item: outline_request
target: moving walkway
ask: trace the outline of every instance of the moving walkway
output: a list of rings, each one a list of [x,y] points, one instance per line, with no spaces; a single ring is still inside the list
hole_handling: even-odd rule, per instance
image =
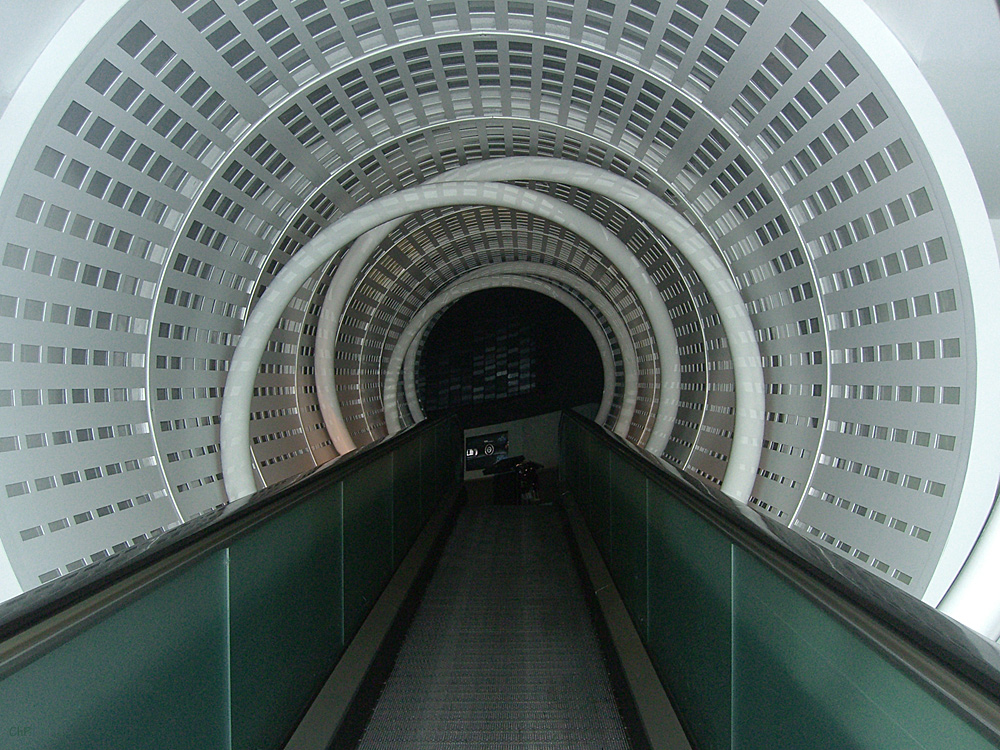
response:
[[[265,748],[509,746],[527,747],[980,748],[1000,746],[1000,659],[995,645],[812,543],[740,506],[569,412],[562,420],[559,503],[522,507],[463,501],[460,430],[453,420],[427,422],[311,473],[217,509],[135,548],[23,595],[0,608],[0,728],[5,744],[21,748]]]

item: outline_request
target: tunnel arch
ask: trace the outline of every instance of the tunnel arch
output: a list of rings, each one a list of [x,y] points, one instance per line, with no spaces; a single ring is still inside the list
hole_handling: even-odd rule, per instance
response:
[[[637,357],[634,345],[625,322],[612,304],[587,282],[564,269],[525,261],[508,261],[471,270],[464,274],[453,284],[476,281],[495,276],[517,274],[526,279],[540,280],[557,285],[577,294],[591,306],[607,324],[606,336],[617,344],[621,359],[622,381],[621,408],[614,429],[622,438],[627,436],[638,388]],[[412,416],[413,411],[409,404],[417,403],[415,379],[415,359],[421,338],[433,323],[432,312],[425,322],[418,322],[418,315],[410,320],[393,349],[385,377],[385,391],[387,396],[393,392],[393,383],[399,381],[401,370],[407,404]],[[603,423],[611,409],[610,402],[606,411],[602,402],[594,420]],[[436,295],[428,307],[436,307],[442,295]],[[412,330],[413,334],[409,344],[406,343],[407,333]],[[402,425],[394,425],[392,432]],[[387,407],[387,415],[392,410]]]
[[[476,285],[486,288],[494,279],[521,278],[531,284],[544,284],[554,289],[562,289],[580,296],[599,312],[611,329],[612,338],[622,351],[623,386],[622,391],[622,415],[616,426],[617,433],[624,437],[630,420],[624,413],[633,399],[638,380],[634,351],[624,322],[593,288],[566,272],[523,262],[515,262],[493,265],[464,274],[438,294],[407,325],[393,349],[385,377],[385,391],[387,396],[395,391],[402,381],[406,409],[418,422],[423,416],[416,394],[415,371],[415,359],[422,340],[433,324],[438,313],[445,309],[440,304],[458,289]],[[613,395],[609,393],[598,409],[596,420],[603,422],[610,410]],[[403,426],[397,421],[391,428],[391,434]],[[392,411],[387,408],[387,415]]]
[[[614,264],[637,293],[652,330],[660,365],[660,400],[651,440],[656,441],[651,449],[659,453],[665,447],[668,429],[675,417],[679,386],[679,362],[674,332],[655,286],[643,267],[620,241],[589,216],[537,193],[502,183],[464,182],[441,182],[421,186],[378,199],[357,209],[323,230],[296,254],[271,282],[248,320],[232,358],[221,413],[222,464],[227,493],[235,499],[255,492],[249,422],[254,382],[272,331],[299,288],[330,258],[335,256],[347,245],[386,221],[421,210],[463,204],[485,204],[525,209],[561,224],[573,223],[575,232],[594,245]],[[366,244],[364,253],[348,250],[342,262],[350,271],[352,280],[368,260]]]
[[[616,380],[622,393],[613,395],[607,410],[599,408],[597,420],[607,425],[613,407],[617,412],[614,430],[625,438],[630,427],[639,385],[638,362],[635,343],[624,319],[612,301],[607,299],[590,281],[557,264],[555,260],[540,251],[530,261],[504,257],[500,262],[495,259],[478,267],[465,268],[471,261],[464,261],[460,279],[472,279],[483,275],[520,273],[553,282],[560,287],[573,291],[588,308],[603,330],[603,334],[618,353],[616,371],[621,371]],[[506,252],[518,247],[525,236],[506,232],[502,236],[490,237],[483,233],[476,236],[477,257],[482,262],[483,249],[492,248]],[[406,400],[412,404],[415,389],[413,361],[416,355],[416,348],[408,348],[402,371]],[[389,382],[393,376],[386,374],[386,391],[390,392]],[[390,347],[394,351],[402,345],[397,342]],[[469,240],[470,236],[463,236],[461,240]],[[419,334],[415,345],[420,346]]]
[[[737,420],[723,490],[743,502],[748,498],[753,480],[752,473],[759,462],[763,412],[763,375],[759,363],[760,354],[753,336],[753,328],[736,288],[712,246],[678,213],[655,197],[621,178],[588,166],[521,157],[484,162],[445,173],[442,178],[452,180],[481,178],[503,180],[531,178],[549,180],[605,195],[614,194],[616,201],[650,222],[693,267],[696,274],[703,281],[719,315],[732,353],[732,361],[738,392],[736,410]],[[352,283],[377,246],[393,229],[388,225],[364,243],[351,249],[343,265],[340,300],[327,299],[333,305],[326,321],[339,320],[347,285]],[[656,454],[664,452],[676,414],[665,402],[661,401],[648,450]],[[672,348],[671,341],[656,333],[660,362],[669,361],[665,352]],[[644,303],[648,312],[656,307],[647,293]],[[339,415],[331,414],[327,423],[336,422]],[[338,282],[335,276],[331,291]]]
[[[753,508],[937,605],[981,532],[994,499],[997,399],[982,386],[997,364],[990,290],[998,279],[994,238],[961,143],[913,62],[873,12],[862,2],[674,2],[586,7],[552,1],[498,5],[496,16],[450,5],[437,16],[424,7],[296,2],[231,4],[207,0],[135,0],[111,4],[85,0],[14,93],[0,123],[11,147],[0,164],[1,312],[10,330],[0,350],[9,377],[2,398],[5,506],[0,535],[8,559],[7,592],[57,577],[225,501],[219,459],[220,404],[234,347],[262,293],[320,229],[361,206],[466,164],[519,155],[589,164],[630,181],[677,208],[715,252],[750,316],[763,367],[764,433],[749,498]],[[748,382],[732,375],[733,351],[704,283],[659,230],[610,210],[584,191],[553,184],[544,188],[553,198],[609,218],[612,231],[655,277],[678,341],[683,398],[661,454],[718,484],[731,457],[736,389]],[[336,271],[331,265],[296,288],[268,338],[251,399],[253,470],[265,484],[336,455],[316,414],[315,334],[322,296]],[[381,361],[351,371],[359,385],[349,418],[379,411]],[[642,344],[641,414],[658,402],[656,348]],[[339,333],[360,349],[373,346],[349,319]],[[957,603],[951,611],[987,630],[998,625]],[[411,315],[410,303],[387,299],[377,314]],[[972,583],[959,598],[974,604],[982,584]],[[373,273],[391,273],[393,256]]]
[[[399,357],[385,379],[385,395],[384,399],[387,424],[390,428],[390,435],[402,429],[398,414],[393,421],[393,403],[401,382],[405,383],[406,399],[396,407],[397,411],[407,408],[411,421],[418,422],[425,419],[416,390],[415,357],[421,341],[433,328],[440,314],[447,313],[454,304],[480,291],[508,288],[534,292],[557,302],[567,309],[583,324],[597,348],[601,359],[604,381],[602,396],[594,421],[601,421],[610,409],[615,383],[613,359],[610,346],[599,323],[574,294],[544,278],[513,273],[497,273],[460,279],[434,298],[433,307],[424,321],[414,317],[401,339],[405,340],[407,332],[412,328],[409,345],[405,347],[405,356]],[[404,347],[398,345],[393,353],[401,351]],[[405,369],[407,376],[402,377]]]

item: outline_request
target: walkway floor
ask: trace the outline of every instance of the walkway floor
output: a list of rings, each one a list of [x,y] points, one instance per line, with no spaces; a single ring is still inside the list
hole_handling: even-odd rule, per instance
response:
[[[572,556],[560,511],[554,506],[500,506],[471,502],[461,514],[403,644],[394,667],[359,746],[363,748],[628,748],[628,744]]]

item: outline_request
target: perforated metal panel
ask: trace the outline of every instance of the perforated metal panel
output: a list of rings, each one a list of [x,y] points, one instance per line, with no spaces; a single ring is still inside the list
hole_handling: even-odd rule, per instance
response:
[[[793,0],[601,2],[337,3],[320,0],[132,0],[95,36],[42,105],[0,195],[1,445],[5,502],[0,537],[23,586],[47,580],[224,501],[217,420],[229,361],[253,302],[300,248],[324,226],[361,204],[477,160],[514,155],[550,156],[600,166],[660,195],[711,238],[740,289],[756,329],[767,387],[764,450],[751,503],[918,595],[930,578],[961,497],[976,399],[974,330],[967,270],[947,197],[917,129],[880,72],[821,5]],[[516,252],[593,276],[628,320],[641,356],[641,388],[629,438],[644,442],[658,399],[658,360],[644,319],[621,279],[603,279],[596,253],[558,228],[484,207],[414,219],[386,243],[384,256],[359,282],[338,346],[338,384],[345,385],[343,411],[359,444],[385,434],[380,392],[388,353],[406,322],[448,279],[501,256],[493,249],[516,234]],[[710,481],[721,481],[731,445],[735,391],[727,342],[704,286],[663,237],[605,199],[555,184],[531,186],[600,218],[639,256],[660,290],[682,349],[681,405],[665,458]],[[335,455],[318,414],[312,356],[320,302],[337,260],[300,292],[275,331],[258,380],[252,432],[259,474],[268,483]]]

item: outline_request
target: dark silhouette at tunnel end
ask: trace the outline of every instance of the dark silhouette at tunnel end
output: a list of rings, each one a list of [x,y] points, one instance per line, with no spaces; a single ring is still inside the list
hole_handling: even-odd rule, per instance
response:
[[[504,288],[483,291],[468,295],[446,310],[430,329],[417,362],[416,379],[421,406],[428,417],[438,417],[456,410],[465,429],[549,413],[600,401],[603,387],[601,361],[595,344],[581,321],[561,304],[533,291]]]

